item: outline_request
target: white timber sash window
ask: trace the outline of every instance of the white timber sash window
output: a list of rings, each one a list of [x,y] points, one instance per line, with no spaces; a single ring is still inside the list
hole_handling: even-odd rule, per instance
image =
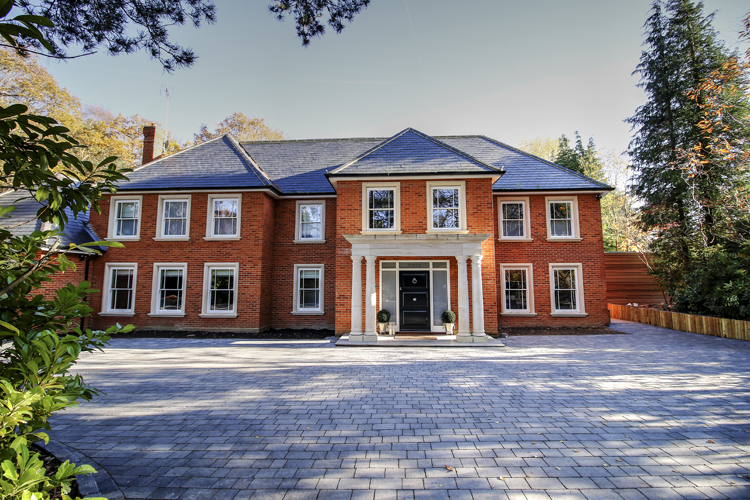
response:
[[[190,210],[191,195],[179,196],[166,196],[159,196],[159,215],[157,221],[157,235],[155,239],[160,240],[189,240]]]
[[[142,196],[112,196],[110,200],[110,213],[108,235],[107,239],[128,240],[135,240],[140,239]]]
[[[499,202],[499,240],[506,241],[530,241],[529,205],[528,198],[521,198],[517,199],[501,199]]]
[[[325,243],[325,201],[303,201],[301,200],[296,203],[295,243]]]
[[[206,239],[221,239],[228,240],[240,238],[241,216],[241,198],[239,195],[233,196],[213,195],[209,195],[209,209],[207,225],[207,234]]]
[[[548,240],[552,241],[559,240],[580,241],[580,237],[578,213],[578,202],[577,197],[546,197],[547,233]]]
[[[169,316],[184,316],[185,312],[184,304],[187,269],[187,263],[156,263],[154,267],[152,294],[152,306],[150,316],[156,316],[160,315]]]
[[[509,316],[513,315],[526,316],[535,316],[534,306],[533,285],[533,268],[531,264],[501,264],[502,278],[502,293],[501,314]]]
[[[102,315],[113,315],[130,316],[134,315],[134,308],[137,272],[137,263],[109,263],[105,265],[105,279],[102,309]]]
[[[582,270],[582,264],[550,264],[552,316],[586,316],[585,311],[583,291]]]
[[[427,232],[439,232],[464,233],[468,232],[466,225],[466,215],[465,182],[434,181],[427,183],[428,213]]]
[[[363,233],[400,233],[400,183],[363,183]]]
[[[324,265],[295,265],[294,288],[294,301],[293,314],[323,314],[323,291]]]
[[[237,280],[239,268],[239,263],[206,263],[204,266],[204,279],[203,312],[201,316],[208,317],[237,317],[237,293],[238,287]]]

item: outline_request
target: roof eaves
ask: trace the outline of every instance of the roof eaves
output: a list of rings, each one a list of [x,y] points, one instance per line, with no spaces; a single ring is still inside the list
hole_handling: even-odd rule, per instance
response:
[[[567,168],[552,162],[519,149],[486,136],[481,135],[479,136],[474,136],[488,141],[515,152],[538,160],[567,173],[572,174],[580,178],[584,179],[597,185],[604,189],[610,190],[614,190],[614,188]]]

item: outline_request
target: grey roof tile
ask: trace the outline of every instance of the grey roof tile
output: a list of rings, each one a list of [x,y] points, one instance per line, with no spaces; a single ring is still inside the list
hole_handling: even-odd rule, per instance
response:
[[[390,175],[455,174],[497,173],[500,169],[482,162],[468,154],[411,128],[407,128],[351,161],[333,171],[330,176],[371,175],[386,174]]]
[[[15,211],[11,212],[9,218],[0,219],[0,225],[6,228],[15,236],[29,236],[32,232],[42,230],[42,223],[36,217],[37,212],[44,205],[36,200],[26,189],[13,192],[8,192],[0,195],[0,206],[6,207],[12,205],[16,207]],[[72,211],[65,209],[68,220],[60,237],[60,249],[67,249],[71,243],[81,244],[100,240],[88,227],[89,211],[78,216],[77,218],[73,217]]]

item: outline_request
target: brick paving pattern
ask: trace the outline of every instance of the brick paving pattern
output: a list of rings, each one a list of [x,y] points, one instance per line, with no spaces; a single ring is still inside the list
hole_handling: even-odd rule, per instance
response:
[[[612,326],[631,335],[511,337],[505,349],[336,348],[328,341],[204,340],[192,339],[115,339],[105,354],[85,355],[76,370],[106,394],[54,418],[52,438],[77,449],[107,470],[127,499],[305,499],[334,500],[519,499],[750,499],[750,343],[677,332],[618,320]]]

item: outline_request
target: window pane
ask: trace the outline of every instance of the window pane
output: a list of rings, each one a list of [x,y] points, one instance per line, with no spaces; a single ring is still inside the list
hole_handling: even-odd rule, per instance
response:
[[[237,200],[214,200],[214,217],[237,217]]]
[[[321,229],[320,231],[321,223],[319,222],[312,223],[301,223],[300,238],[322,239]]]
[[[125,236],[136,235],[137,225],[137,219],[128,219],[124,220],[117,220],[117,236]]]
[[[320,309],[320,270],[316,269],[300,269],[298,277],[298,309]]]
[[[527,279],[526,270],[505,270],[505,281],[506,301],[505,306],[506,310],[527,310]]]
[[[178,218],[186,218],[187,214],[187,201],[165,201],[165,208],[164,212],[166,217],[171,219]]]
[[[501,212],[503,236],[510,237],[523,237],[524,233],[523,218],[524,218],[523,203],[503,203]]]
[[[133,269],[112,269],[110,279],[110,309],[115,310],[132,310]]]
[[[555,309],[562,310],[577,310],[576,293],[576,278],[574,269],[556,269],[554,272],[555,298]]]
[[[211,310],[226,310],[231,311],[233,308],[232,304],[233,298],[233,291],[229,290],[217,290],[212,293]]]
[[[391,321],[396,321],[397,288],[397,273],[394,269],[393,271],[383,271],[381,275],[382,283],[382,297],[381,309],[387,310],[391,315]],[[391,263],[391,267],[395,267],[395,263]],[[382,268],[387,263],[381,263]]]
[[[301,222],[321,222],[322,218],[322,206],[318,205],[301,205],[300,208],[301,212],[300,217]]]
[[[438,228],[459,228],[459,211],[454,209],[435,209],[433,212],[433,227]]]
[[[177,236],[186,234],[186,219],[169,219],[165,221],[164,234],[168,236]]]
[[[369,209],[394,208],[394,190],[390,189],[385,189],[383,190],[369,190]]]
[[[139,202],[135,201],[130,202],[117,202],[117,218],[137,218],[137,213],[138,203]]]
[[[523,237],[523,227],[522,222],[518,221],[503,221],[503,235],[507,237]]]
[[[459,201],[459,190],[457,189],[433,188],[433,208],[457,208]]]
[[[232,235],[236,234],[237,220],[233,218],[217,218],[214,222],[214,235]]]
[[[319,308],[319,290],[301,290],[300,295],[301,305],[300,303],[300,308],[307,309],[315,309]]]
[[[570,219],[572,212],[570,203],[564,202],[560,203],[556,202],[551,203],[552,211],[552,219]]]
[[[447,271],[439,271],[435,270],[432,272],[433,304],[433,323],[436,325],[442,325],[443,323],[441,317],[443,312],[448,309],[448,275]]]
[[[132,288],[132,270],[128,269],[114,269],[113,272],[113,279],[112,277],[113,288],[124,289],[128,289]]]
[[[372,229],[388,229],[394,227],[394,210],[370,210],[370,218],[369,227]]]
[[[120,310],[131,310],[131,290],[112,290],[112,300],[111,309]]]
[[[523,219],[523,203],[503,203],[502,207],[503,211],[503,219],[507,219],[518,220]]]
[[[551,232],[552,236],[572,236],[572,226],[571,221],[563,220],[552,220],[551,223]]]

